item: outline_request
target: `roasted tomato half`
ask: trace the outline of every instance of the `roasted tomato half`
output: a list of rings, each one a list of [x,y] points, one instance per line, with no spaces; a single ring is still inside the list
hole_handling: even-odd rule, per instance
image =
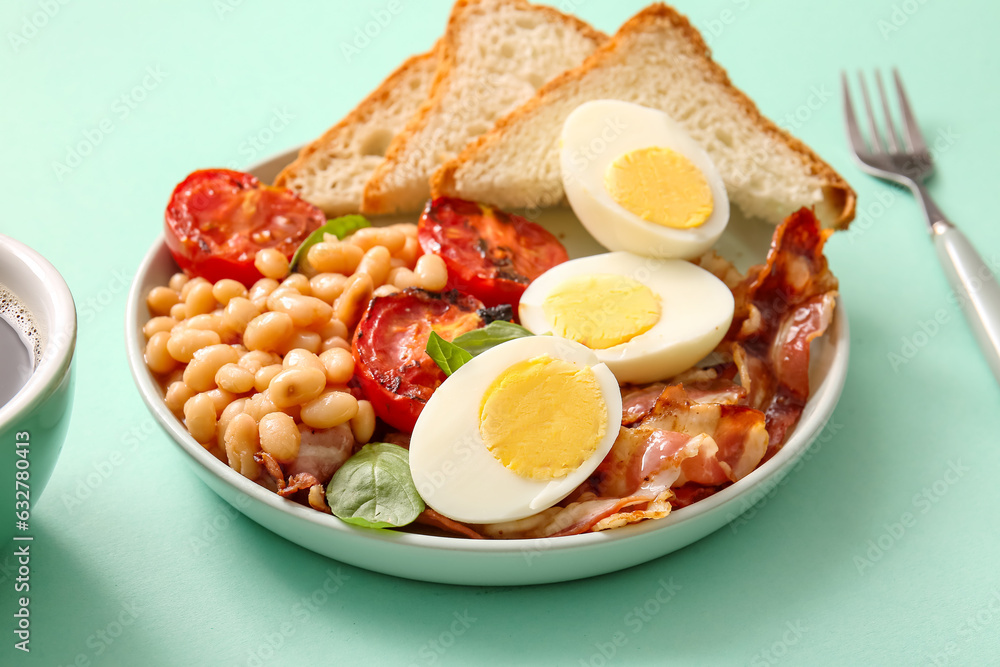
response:
[[[424,251],[440,255],[445,261],[449,276],[449,287],[475,296],[488,306],[510,303],[516,312],[520,297],[529,283],[548,269],[568,260],[567,252],[555,236],[540,226],[522,217],[461,199],[440,197],[430,201],[419,220],[418,237]]]
[[[377,416],[396,429],[411,432],[421,411],[435,389],[445,380],[446,376],[425,351],[431,330],[449,341],[461,334],[483,326],[484,322],[478,311],[484,306],[478,299],[452,291],[441,294],[411,288],[373,299],[356,330],[352,345],[356,365],[355,377],[366,398],[371,402]]]
[[[266,248],[276,248],[290,258],[304,239],[326,221],[324,213],[289,190],[265,185],[252,175],[225,169],[210,169],[193,172],[174,189],[165,214],[165,233],[167,245],[179,267],[190,275],[203,277],[212,282],[225,278],[236,279],[248,287],[262,276],[253,264],[256,251]]]

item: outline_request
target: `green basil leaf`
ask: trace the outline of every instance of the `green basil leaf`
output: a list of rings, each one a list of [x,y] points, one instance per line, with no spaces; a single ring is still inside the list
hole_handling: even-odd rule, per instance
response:
[[[349,458],[333,476],[327,490],[327,501],[334,515],[348,523],[369,528],[384,528],[404,526],[414,521],[426,506],[417,491],[410,472],[408,459],[409,451],[393,443],[368,443],[358,452]]]
[[[341,240],[353,232],[372,225],[364,216],[353,214],[332,219],[309,235],[300,245],[295,252],[290,262],[290,271],[294,271],[310,247],[322,241],[324,233],[329,233],[335,235]]]
[[[519,338],[533,335],[530,331],[520,325],[505,321],[494,321],[484,327],[467,332],[456,337],[452,343],[467,351],[473,356],[477,356],[483,352],[502,343]]]
[[[449,376],[466,363],[472,359],[472,354],[460,347],[444,339],[436,333],[432,331],[429,337],[425,350],[432,360]]]

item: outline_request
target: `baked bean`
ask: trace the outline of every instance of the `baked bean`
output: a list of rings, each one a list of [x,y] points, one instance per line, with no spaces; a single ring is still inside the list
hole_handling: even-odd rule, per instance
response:
[[[171,307],[181,301],[178,293],[169,287],[158,286],[153,288],[149,293],[147,297],[147,306],[150,313],[155,316],[160,316],[169,314]]]
[[[255,374],[235,363],[226,363],[218,369],[215,378],[216,385],[221,388],[236,394],[246,393],[255,387]]]
[[[404,262],[409,268],[413,268],[417,260],[422,254],[422,249],[415,235],[411,237],[408,236],[403,248],[396,256]]]
[[[322,341],[319,334],[313,331],[301,330],[297,330],[280,345],[276,351],[282,355],[286,354],[293,349],[300,348],[307,350],[315,354],[321,351]]]
[[[221,334],[222,328],[222,316],[214,313],[207,314],[199,314],[182,321],[175,327],[175,331],[182,329],[196,329],[214,331]]]
[[[235,415],[229,423],[224,436],[225,446],[229,466],[242,475],[252,480],[257,478],[260,473],[260,465],[252,458],[259,450],[259,438],[257,422],[250,416],[245,414]]]
[[[420,286],[420,281],[415,272],[405,267],[401,267],[392,270],[388,277],[388,283],[400,290]]]
[[[279,285],[267,298],[267,307],[270,311],[271,307],[270,304],[273,299],[284,296],[301,296],[301,293],[292,286]]]
[[[225,307],[222,317],[222,325],[228,330],[242,335],[244,332],[248,323],[260,314],[260,310],[247,298],[243,297],[233,297]]]
[[[217,303],[213,294],[213,285],[207,281],[203,281],[190,289],[185,300],[188,316],[211,313],[215,308]]]
[[[324,351],[317,357],[323,365],[327,380],[330,384],[346,384],[353,376],[355,368],[355,361],[350,351],[347,349],[339,347],[334,347]]]
[[[349,275],[355,272],[364,255],[364,251],[354,244],[330,241],[324,241],[314,245],[307,251],[306,256],[309,265],[319,273],[337,273]]]
[[[288,314],[292,319],[293,324],[297,327],[307,327],[328,321],[334,312],[331,305],[316,297],[306,296],[296,293],[292,295],[276,295],[277,291],[268,297],[267,302],[268,308],[273,312],[283,312]]]
[[[301,273],[293,273],[283,281],[282,281],[280,286],[286,288],[293,289],[300,294],[307,296],[311,296],[311,289],[309,279],[308,277]]]
[[[331,349],[338,348],[349,350],[351,349],[351,344],[346,339],[339,337],[332,337],[327,339],[323,340],[319,353],[321,353]]]
[[[294,328],[292,317],[285,313],[275,312],[268,312],[260,315],[249,322],[246,327],[243,336],[243,342],[249,350],[274,350],[286,339],[292,335]]]
[[[233,298],[240,297],[246,298],[248,292],[244,285],[238,281],[231,279],[221,279],[214,284],[212,291],[214,297],[222,306],[226,306]]]
[[[418,234],[418,228],[417,224],[411,223],[398,223],[388,226],[388,228],[400,231],[408,238],[412,237],[412,238],[416,239]]]
[[[210,398],[215,406],[217,415],[221,415],[225,408],[238,397],[233,393],[220,388],[216,388],[202,393]]]
[[[356,414],[350,421],[350,426],[357,443],[364,444],[370,440],[374,433],[375,425],[375,416],[374,411],[370,402],[366,400],[360,400],[358,403],[358,410]]]
[[[280,463],[290,463],[295,460],[299,453],[301,441],[301,434],[292,417],[281,412],[274,412],[264,416],[259,422],[259,438],[261,449],[269,454]]]
[[[365,273],[372,277],[373,287],[381,285],[385,283],[388,277],[391,266],[390,262],[391,258],[389,251],[383,246],[375,246],[366,252],[356,270],[356,273]]]
[[[185,329],[171,334],[166,346],[171,357],[180,362],[187,363],[191,361],[195,352],[205,347],[221,344],[221,338],[217,332],[208,330],[192,329]]]
[[[407,237],[401,230],[390,227],[370,227],[357,230],[346,240],[356,245],[366,252],[376,246],[384,246],[390,254],[395,254],[402,250]]]
[[[280,363],[280,358],[269,352],[257,350],[244,353],[238,362],[238,365],[254,374],[263,367],[271,364]]]
[[[399,288],[391,284],[387,283],[378,287],[373,290],[373,298],[388,296],[399,291]]]
[[[272,401],[278,408],[305,403],[314,399],[320,395],[326,386],[326,373],[316,368],[304,368],[294,367],[283,370],[274,376],[268,386],[268,391]]]
[[[310,286],[312,295],[330,304],[342,293],[347,280],[347,276],[335,273],[320,273],[310,278]]]
[[[184,371],[184,382],[194,390],[198,392],[208,391],[216,386],[215,377],[221,367],[227,364],[235,365],[239,358],[239,354],[232,346],[225,344],[217,344],[204,347],[195,352],[191,361]]]
[[[199,276],[191,279],[184,283],[179,293],[182,301],[186,301],[189,295],[191,290],[199,285],[206,284],[210,284],[207,280]]]
[[[179,322],[184,320],[187,316],[187,309],[186,304],[182,303],[178,303],[171,307],[170,311],[169,316]]]
[[[313,353],[305,349],[297,348],[289,351],[284,357],[282,361],[282,369],[297,367],[302,368],[315,368],[325,373],[325,367],[322,361]]]
[[[188,276],[182,272],[174,273],[169,280],[168,285],[170,288],[179,293],[183,287],[189,280]]]
[[[148,339],[152,337],[155,333],[162,332],[170,332],[177,323],[172,317],[166,316],[158,316],[150,319],[143,327],[144,336]]]
[[[371,298],[374,286],[371,276],[366,273],[358,272],[349,279],[344,291],[334,304],[334,315],[350,329],[356,325],[367,306]]]
[[[420,256],[416,263],[415,273],[420,282],[420,287],[429,291],[437,292],[443,290],[447,283],[448,274],[446,266],[443,259],[439,256],[434,254],[425,254]]]
[[[333,316],[332,318],[316,330],[324,340],[328,338],[335,337],[347,338],[349,334],[348,330],[345,324]]]
[[[313,428],[324,429],[334,427],[347,422],[358,413],[358,401],[349,393],[337,391],[326,391],[314,400],[302,404],[300,416],[303,423]]]
[[[195,440],[204,445],[212,442],[214,438],[217,424],[216,411],[212,399],[204,393],[195,395],[186,401],[183,409],[185,425]]]
[[[266,390],[274,376],[283,370],[282,363],[275,363],[260,368],[254,375],[254,383],[255,389],[259,392],[263,392]]]
[[[243,413],[248,398],[239,398],[228,404],[222,411],[219,416],[216,431],[216,438],[217,444],[224,452],[225,448],[225,441],[224,437],[229,424],[236,415]]]
[[[167,406],[173,413],[178,415],[182,413],[184,406],[188,399],[194,396],[196,392],[186,385],[182,380],[172,382],[167,386],[164,399]]]
[[[270,278],[262,278],[257,281],[251,287],[248,293],[249,300],[260,310],[264,309],[266,302],[266,297],[279,286],[278,281]]]
[[[288,275],[289,267],[289,262],[286,256],[279,250],[272,248],[267,248],[257,251],[254,261],[254,265],[261,274],[267,278],[276,279],[280,280]]]
[[[244,412],[253,418],[255,422],[260,420],[265,415],[279,410],[271,400],[269,392],[265,391],[255,394],[248,398],[247,402],[244,407]]]
[[[308,497],[308,503],[312,508],[322,512],[331,513],[325,497],[324,488],[322,484],[314,484],[309,488]]]
[[[159,332],[150,337],[146,345],[144,356],[146,362],[151,371],[158,374],[165,374],[174,370],[177,366],[177,362],[169,352],[168,347],[171,336],[168,332]]]

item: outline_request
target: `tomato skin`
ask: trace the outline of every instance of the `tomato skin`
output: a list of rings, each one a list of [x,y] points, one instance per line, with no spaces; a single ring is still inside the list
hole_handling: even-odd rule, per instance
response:
[[[470,201],[448,197],[438,197],[428,203],[418,223],[418,237],[424,252],[441,255],[448,269],[448,287],[476,296],[488,306],[511,304],[516,312],[520,298],[529,283],[550,268],[568,260],[568,254],[556,237],[542,227],[522,217]]]
[[[483,326],[484,322],[478,312],[484,305],[476,298],[453,291],[441,294],[410,288],[371,301],[356,330],[352,343],[352,351],[355,361],[355,379],[365,398],[371,402],[376,416],[394,428],[411,433],[421,411],[433,392],[447,377],[425,352],[428,336],[432,330],[449,341],[458,335]]]
[[[200,276],[212,282],[225,278],[236,279],[248,287],[262,277],[254,265],[254,255],[262,248],[276,248],[290,258],[301,242],[327,220],[322,211],[301,199],[291,191],[262,184],[254,175],[226,169],[207,169],[193,172],[175,187],[165,212],[165,237],[167,245],[179,267],[191,276]]]

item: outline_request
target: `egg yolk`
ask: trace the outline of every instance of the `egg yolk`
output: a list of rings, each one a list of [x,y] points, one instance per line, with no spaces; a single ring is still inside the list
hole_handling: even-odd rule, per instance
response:
[[[597,378],[589,366],[581,366],[543,355],[535,358],[515,363],[498,376],[485,392],[480,408],[480,433],[483,443],[500,463],[520,477],[540,481],[555,480],[566,476],[583,464],[597,449],[607,430],[607,408]]]
[[[542,309],[555,335],[574,340],[592,349],[606,349],[626,342],[650,329],[661,319],[660,299],[649,287],[629,277],[612,274],[577,275],[564,281],[550,292],[543,302]]]
[[[646,147],[629,152],[616,159],[607,169],[605,175],[605,187],[612,198],[625,209],[647,221],[671,228],[684,229],[696,227],[704,223],[713,211],[713,197],[705,176],[692,162],[678,152],[662,147]]]

